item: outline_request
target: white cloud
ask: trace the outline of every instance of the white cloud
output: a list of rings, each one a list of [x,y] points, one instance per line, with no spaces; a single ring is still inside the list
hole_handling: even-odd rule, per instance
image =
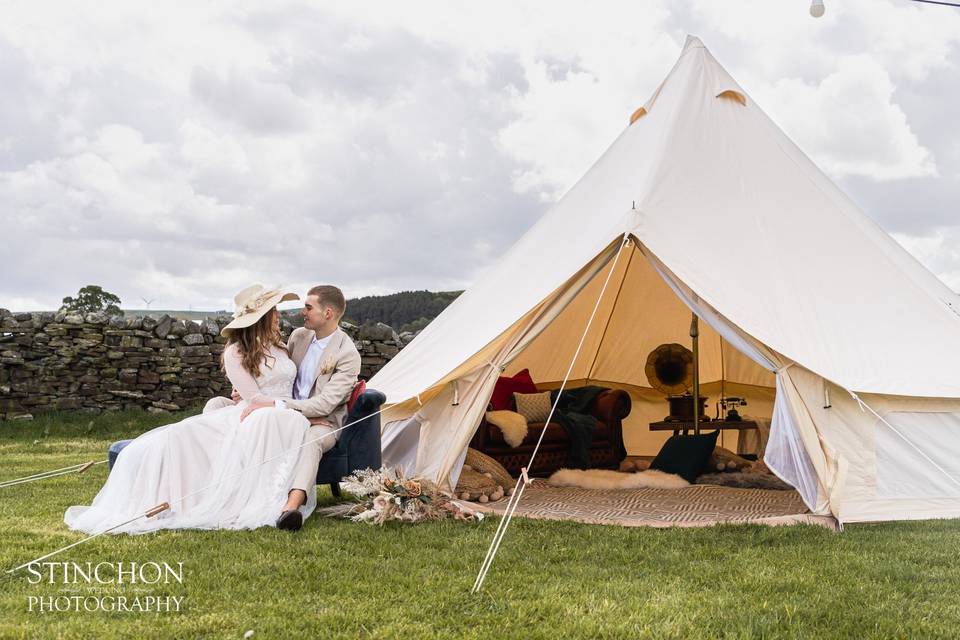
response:
[[[893,102],[894,85],[886,71],[876,60],[864,55],[841,58],[834,72],[814,86],[796,78],[788,78],[777,81],[770,87],[763,87],[757,97],[761,105],[767,105],[777,116],[778,123],[791,133],[796,141],[823,169],[836,178],[858,175],[880,180],[937,175],[936,166],[932,153],[921,144],[912,130],[902,109]]]
[[[955,60],[956,48],[960,43],[960,12],[947,7],[927,5],[914,2],[901,2],[894,0],[857,0],[848,4],[838,4],[847,24],[856,24],[860,34],[855,43],[863,47],[862,52],[871,52],[883,66],[891,70],[891,75],[911,81],[922,80],[928,76],[931,71],[942,68],[956,68]]]
[[[510,164],[495,145],[496,131],[511,116],[507,96],[497,97],[506,77],[520,77],[510,60],[490,55],[481,74],[459,76],[474,63],[458,50],[417,40],[401,30],[368,28],[368,35],[353,33],[323,13],[303,9],[294,19],[286,7],[270,8],[252,22],[281,32],[261,41],[246,16],[218,16],[210,24],[193,24],[185,34],[187,40],[206,30],[212,39],[233,39],[242,51],[261,50],[263,58],[224,62],[224,55],[183,60],[175,54],[166,73],[149,74],[161,62],[154,58],[130,87],[115,83],[110,71],[135,69],[121,51],[92,77],[88,66],[78,67],[65,50],[34,48],[29,33],[22,39],[31,59],[45,58],[23,75],[53,66],[58,79],[37,102],[50,104],[54,149],[43,158],[0,172],[0,197],[13,267],[0,288],[0,304],[23,298],[26,290],[53,306],[63,296],[93,281],[131,301],[155,297],[160,305],[223,308],[236,290],[252,280],[308,285],[330,280],[344,285],[349,295],[409,287],[463,287],[476,268],[527,226],[536,207],[510,190]],[[166,40],[173,25],[149,22],[149,40]],[[127,89],[165,98],[163,107],[126,96]],[[302,26],[322,23],[328,37],[318,42],[315,32]],[[78,44],[82,37],[60,24],[64,37]],[[344,50],[354,58],[340,65]]]
[[[190,168],[194,176],[200,177],[209,171],[218,174],[238,174],[242,176],[250,173],[250,161],[243,145],[233,136],[220,134],[193,120],[187,120],[181,126],[179,132],[179,150],[181,158]]]
[[[892,234],[896,240],[930,270],[938,274],[941,280],[956,292],[960,292],[960,226],[938,229],[927,235],[919,236],[896,233]]]
[[[331,280],[352,296],[409,288],[463,288],[590,166],[670,69],[687,31],[696,32],[778,123],[832,175],[878,212],[883,223],[908,237],[942,237],[931,255],[948,255],[960,242],[952,203],[960,199],[960,166],[960,126],[948,109],[935,113],[928,105],[955,104],[960,14],[886,0],[830,2],[824,20],[810,20],[805,3],[790,6],[758,0],[612,3],[482,4],[459,2],[310,5],[266,0],[239,5],[225,1],[208,3],[11,5],[0,23],[0,83],[19,100],[0,101],[0,215],[7,269],[0,283],[0,307],[53,306],[85,284],[101,284],[131,304],[146,296],[164,307],[225,308],[236,290],[252,281],[303,286]],[[955,278],[956,262],[930,257],[926,262],[945,279]]]

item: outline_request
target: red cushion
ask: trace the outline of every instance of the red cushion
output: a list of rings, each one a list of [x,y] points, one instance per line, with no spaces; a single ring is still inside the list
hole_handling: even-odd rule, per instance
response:
[[[348,413],[353,407],[359,397],[366,389],[366,382],[363,380],[359,380],[355,386],[347,403]]]
[[[531,377],[528,369],[524,369],[516,374],[512,377],[501,376],[496,383],[490,401],[493,410],[515,410],[513,393],[537,393],[538,390]]]

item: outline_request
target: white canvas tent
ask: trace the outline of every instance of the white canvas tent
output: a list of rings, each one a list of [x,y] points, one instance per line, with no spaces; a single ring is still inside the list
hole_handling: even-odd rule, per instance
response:
[[[669,76],[587,174],[494,265],[369,382],[387,395],[389,405],[383,431],[385,460],[452,488],[498,375],[529,367],[536,382],[560,384],[586,329],[569,381],[629,389],[635,405],[624,434],[632,453],[655,453],[663,438],[646,432],[644,422],[664,416],[665,403],[651,388],[643,369],[648,352],[665,341],[686,343],[691,308],[701,319],[701,378],[705,395],[715,395],[721,379],[733,395],[747,395],[750,409],[773,418],[765,460],[775,472],[798,489],[812,511],[847,521],[960,517],[960,323],[955,294],[877,227],[780,131],[696,38],[690,37]]]

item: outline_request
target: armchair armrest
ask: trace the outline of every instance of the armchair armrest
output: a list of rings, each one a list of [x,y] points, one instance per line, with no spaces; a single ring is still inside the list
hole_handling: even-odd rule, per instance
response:
[[[361,393],[346,417],[345,424],[354,423],[342,431],[337,445],[321,457],[316,477],[317,484],[331,484],[332,495],[339,496],[339,482],[345,476],[359,469],[371,468],[376,469],[382,467],[382,458],[380,434],[380,415],[377,413],[385,400],[385,395],[376,390],[368,389]]]
[[[373,465],[380,460],[381,447],[380,438],[381,421],[379,415],[375,415],[385,400],[385,395],[379,391],[368,389],[360,394],[347,416],[345,424],[356,423],[340,432],[339,444],[348,454],[352,465],[366,463],[373,468],[379,468],[379,464]]]
[[[632,403],[629,394],[622,390],[614,389],[610,389],[599,394],[595,400],[592,409],[593,415],[599,420],[607,424],[613,424],[621,421],[629,415],[632,407]]]

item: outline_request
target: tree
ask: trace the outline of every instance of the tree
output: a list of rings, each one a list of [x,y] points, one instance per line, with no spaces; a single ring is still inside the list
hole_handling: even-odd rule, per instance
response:
[[[405,329],[408,324],[420,328],[438,315],[455,299],[460,295],[461,291],[447,292],[432,292],[423,290],[402,292],[381,296],[371,296],[348,300],[346,318],[356,324],[362,325],[368,323],[383,322],[397,329]]]
[[[118,296],[103,290],[99,285],[87,285],[79,290],[76,298],[68,296],[63,299],[60,310],[83,314],[101,312],[111,316],[119,316],[124,314],[119,307],[121,300]]]

